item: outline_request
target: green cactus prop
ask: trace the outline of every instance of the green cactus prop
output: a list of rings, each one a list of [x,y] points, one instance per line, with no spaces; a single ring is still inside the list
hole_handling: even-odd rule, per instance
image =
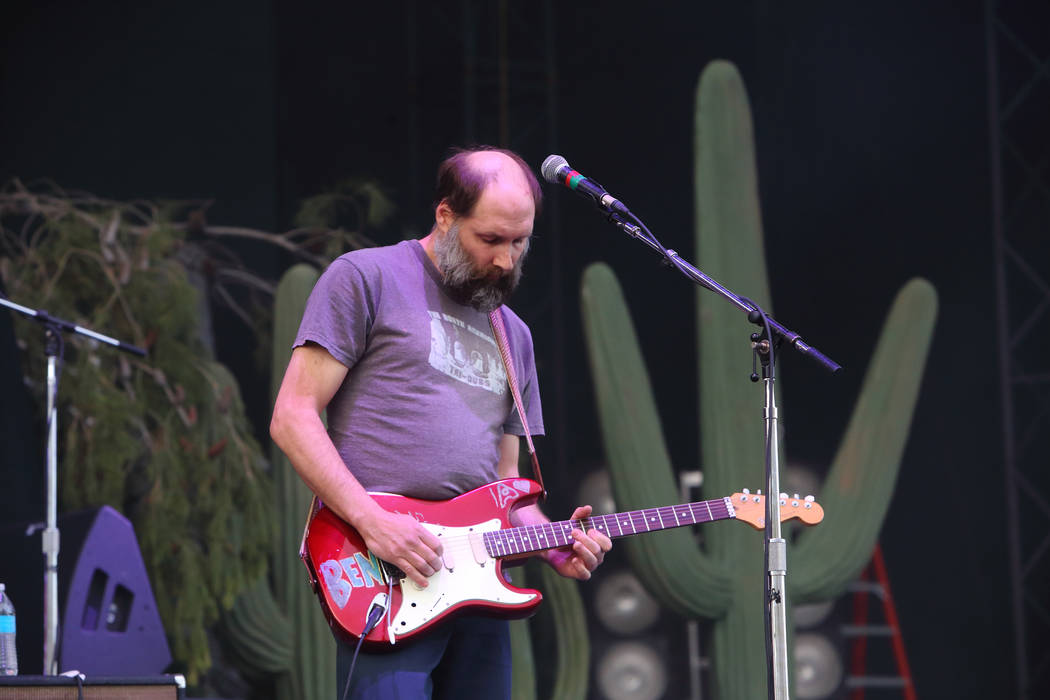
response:
[[[555,621],[556,671],[552,690],[549,696],[553,700],[583,700],[588,694],[590,647],[584,609],[577,582],[563,577],[546,565],[541,565],[540,575],[549,613]]]
[[[512,663],[511,700],[535,700],[537,696],[535,674],[535,662],[532,647],[532,638],[528,620],[518,620],[510,622],[510,632]]]
[[[276,446],[272,446],[271,453],[277,501],[277,512],[280,520],[272,565],[275,595],[291,621],[296,641],[291,674],[278,681],[279,696],[309,698],[335,696],[336,685],[335,643],[315,597],[306,582],[306,571],[298,555],[306,514],[312,498],[311,492]],[[319,275],[318,271],[310,265],[300,264],[289,269],[281,279],[275,295],[271,403],[275,398],[291,353],[291,349],[307,299]]]
[[[275,511],[279,523],[272,556],[273,592],[262,579],[241,596],[225,619],[226,636],[238,666],[248,675],[276,674],[276,697],[282,700],[296,700],[336,696],[335,643],[315,597],[306,582],[306,571],[297,555],[312,494],[279,449],[273,446],[271,453],[276,500]],[[309,294],[319,275],[314,266],[299,264],[289,269],[278,284],[274,304],[272,400],[276,395],[291,353],[291,347]]]
[[[533,558],[523,566],[511,568],[514,585],[525,587],[528,579],[544,593],[544,603],[537,616],[545,623],[535,626],[539,649],[545,650],[541,656],[541,664],[553,661],[555,673],[551,688],[537,689],[532,619],[511,621],[512,679],[512,700],[533,700],[539,695],[556,700],[585,700],[588,690],[590,649],[587,623],[577,581],[560,576],[550,567]],[[523,447],[519,456],[519,474],[529,474],[532,468],[529,453]]]
[[[288,620],[277,604],[264,576],[258,579],[239,596],[230,610],[222,617],[222,629],[228,641],[227,647],[231,662],[249,678],[255,680],[278,673],[282,673],[290,669],[293,652],[293,630]]]
[[[538,614],[551,624],[541,626],[538,636],[542,647],[552,642],[555,671],[552,687],[545,694],[538,691],[536,681],[536,661],[533,653],[532,620],[511,621],[512,663],[512,700],[533,700],[540,695],[556,700],[585,700],[588,690],[590,649],[587,623],[577,581],[560,576],[549,566],[532,559],[526,566],[512,569],[513,585],[526,586],[525,577],[534,582],[537,577],[544,596],[544,605]]]
[[[849,425],[819,497],[827,515],[823,524],[802,532],[789,552],[788,598],[791,604],[837,597],[869,560],[893,489],[920,384],[936,314],[936,295],[930,283],[914,279],[900,290],[885,323]],[[685,530],[674,530],[625,541],[629,558],[654,596],[681,615],[713,619],[713,680],[720,698],[752,698],[765,696],[762,536],[745,526],[730,523],[708,526],[702,552]],[[706,273],[771,310],[764,256],[749,106],[740,76],[733,65],[721,61],[710,64],[701,75],[696,116],[697,255]],[[606,452],[618,507],[636,509],[676,502],[677,490],[646,371],[620,287],[608,266],[594,264],[584,273],[581,296],[584,324]],[[701,451],[706,497],[718,497],[764,482],[762,388],[745,382],[752,366],[747,340],[752,329],[738,309],[706,290],[698,290],[698,309]]]

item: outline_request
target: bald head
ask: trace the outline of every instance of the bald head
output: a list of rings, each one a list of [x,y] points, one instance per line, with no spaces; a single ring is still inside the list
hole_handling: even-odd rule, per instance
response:
[[[458,150],[439,165],[434,202],[435,210],[443,200],[456,216],[468,216],[472,214],[483,192],[491,186],[496,188],[503,196],[526,196],[531,199],[534,212],[538,215],[542,201],[542,193],[537,179],[523,159],[513,151],[485,146],[475,148]]]
[[[514,159],[505,153],[497,151],[478,151],[468,153],[465,160],[465,166],[485,183],[485,187],[496,186],[506,189],[517,188],[526,194],[530,193],[526,171]]]

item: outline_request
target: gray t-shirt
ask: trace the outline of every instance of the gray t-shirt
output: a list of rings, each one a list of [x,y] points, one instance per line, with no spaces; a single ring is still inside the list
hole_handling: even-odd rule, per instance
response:
[[[343,460],[366,489],[429,499],[446,499],[497,479],[498,444],[504,433],[524,435],[507,382],[506,373],[486,314],[455,302],[445,293],[441,276],[418,241],[403,241],[397,245],[353,251],[336,259],[322,275],[310,294],[294,347],[316,342],[351,371],[327,407],[328,432]],[[531,335],[523,320],[504,306],[508,337],[531,433],[544,434]]]

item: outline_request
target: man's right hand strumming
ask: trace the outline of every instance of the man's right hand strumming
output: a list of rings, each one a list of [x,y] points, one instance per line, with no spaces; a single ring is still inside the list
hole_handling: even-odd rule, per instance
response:
[[[439,570],[442,565],[442,545],[438,538],[411,516],[389,512],[376,505],[365,513],[354,518],[353,525],[364,540],[367,547],[381,559],[400,568],[416,585],[424,588],[427,584],[427,579]]]

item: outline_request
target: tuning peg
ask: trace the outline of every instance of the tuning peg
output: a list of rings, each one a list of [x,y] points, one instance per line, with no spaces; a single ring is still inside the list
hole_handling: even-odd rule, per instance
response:
[[[793,494],[793,499],[798,500],[800,499],[800,495],[798,493],[794,493],[796,494]]]
[[[779,494],[780,499],[785,500],[789,497],[788,496],[786,493],[783,492]]]
[[[815,499],[813,495],[807,495],[804,500],[811,503],[815,501]]]
[[[760,495],[762,494],[762,490],[761,489],[757,489],[756,491],[756,495]]]
[[[743,490],[742,488],[742,493],[746,495],[750,494],[750,490],[748,488],[744,488]]]

